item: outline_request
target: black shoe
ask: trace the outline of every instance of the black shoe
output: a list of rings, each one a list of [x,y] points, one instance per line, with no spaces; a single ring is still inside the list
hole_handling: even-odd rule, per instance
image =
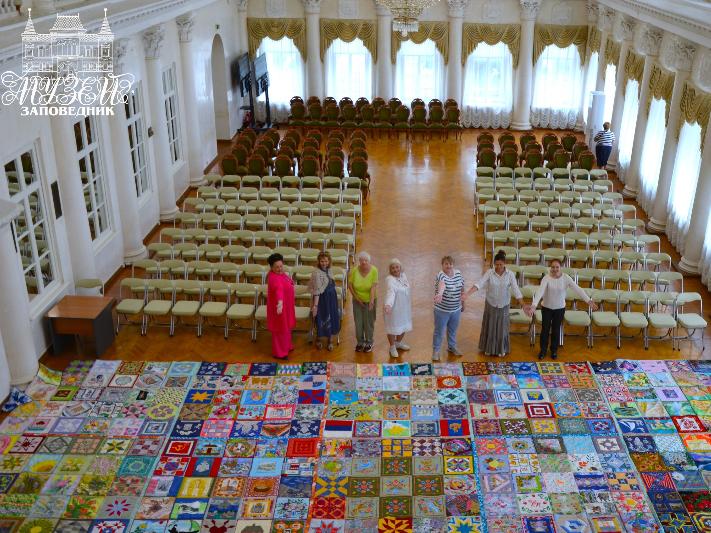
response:
[[[371,343],[366,343],[363,348],[363,351],[367,353],[372,352],[373,350],[373,344]]]
[[[538,359],[541,360],[545,359],[546,355],[544,352],[542,352],[538,354]]]
[[[552,360],[556,360],[557,358],[557,353],[553,352],[555,353],[551,353],[551,358]]]
[[[355,349],[356,352],[362,352],[363,350],[363,345],[359,343],[358,343]]]

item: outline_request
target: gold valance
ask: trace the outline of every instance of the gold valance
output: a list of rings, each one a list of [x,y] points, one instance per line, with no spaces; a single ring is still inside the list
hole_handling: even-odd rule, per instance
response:
[[[572,44],[575,44],[580,55],[581,64],[585,64],[585,59],[588,31],[588,26],[546,25],[536,25],[534,36],[533,65],[534,66],[547,45],[554,45],[560,48],[566,48]]]
[[[667,104],[666,109],[666,121],[668,121],[669,112],[675,76],[674,72],[667,71],[658,65],[654,65],[650,76],[649,87],[649,92],[646,104],[646,111],[648,114],[651,105],[652,99],[661,99],[665,100]]]
[[[680,103],[681,115],[678,127],[677,138],[684,121],[691,124],[698,123],[701,127],[701,148],[703,149],[705,139],[711,113],[711,94],[705,92],[693,86],[690,82],[685,82]]]
[[[618,68],[620,58],[621,48],[621,44],[609,38],[608,38],[606,43],[605,50],[604,58],[606,65],[614,64]]]
[[[434,40],[437,49],[442,53],[444,59],[444,63],[448,64],[449,38],[449,23],[441,21],[439,22],[425,21],[427,22],[419,22],[419,27],[418,31],[409,33],[404,37],[398,32],[391,32],[391,62],[395,64],[397,54],[403,41],[410,40],[417,44],[421,44],[428,39]]]
[[[587,50],[586,57],[589,58],[593,53],[598,52],[599,54],[601,43],[601,33],[598,28],[594,26],[590,28],[588,36]]]
[[[297,49],[299,50],[304,61],[306,60],[306,28],[304,19],[274,18],[247,18],[248,45],[250,57],[255,58],[256,52],[264,38],[268,37],[273,40],[279,40],[285,37],[292,39]]]
[[[631,49],[628,49],[623,72],[624,79],[623,80],[623,96],[626,92],[626,87],[629,80],[636,80],[638,83],[638,96],[640,91],[644,68],[645,59],[643,55],[637,54]]]
[[[362,40],[364,45],[370,52],[373,58],[373,62],[377,62],[377,24],[373,21],[365,20],[323,19],[320,19],[320,48],[321,60],[323,61],[327,50],[331,44],[336,38],[346,42],[352,42],[357,38]]]
[[[519,60],[521,29],[520,25],[512,24],[495,24],[473,23],[463,23],[462,48],[462,65],[465,65],[468,57],[482,41],[492,46],[501,42],[505,43],[511,52],[513,68],[517,68]]]

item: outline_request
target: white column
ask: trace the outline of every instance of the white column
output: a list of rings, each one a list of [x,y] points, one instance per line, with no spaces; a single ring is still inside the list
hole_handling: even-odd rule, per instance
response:
[[[323,70],[320,55],[320,14],[321,0],[301,0],[304,6],[306,18],[307,48],[308,96],[317,96],[320,98],[324,98],[324,87]]]
[[[616,40],[621,41],[620,52],[616,72],[616,89],[614,99],[613,111],[611,119],[611,129],[618,138],[614,144],[610,158],[608,162],[608,168],[616,169],[619,153],[619,131],[621,127],[624,105],[624,90],[625,78],[624,74],[626,58],[628,51],[632,45],[632,40],[634,36],[634,22],[621,15],[619,15],[614,28],[614,33]]]
[[[447,75],[447,97],[455,99],[461,106],[463,85],[462,84],[462,73],[463,69],[461,61],[462,57],[462,37],[464,10],[470,0],[448,0],[449,14],[449,55]]]
[[[10,372],[6,356],[3,340],[2,331],[0,331],[0,402],[5,400],[9,394],[10,388]]]
[[[532,128],[530,121],[530,112],[532,100],[533,74],[533,45],[536,16],[541,4],[541,0],[520,0],[521,10],[521,37],[519,63],[516,79],[516,91],[511,129],[516,130],[528,130]]]
[[[195,65],[193,61],[192,32],[194,25],[194,18],[191,13],[175,19],[178,27],[182,73],[182,93],[186,111],[187,151],[190,176],[189,186],[197,187],[204,183],[203,169],[201,159],[198,106],[194,104],[198,101],[196,89]]]
[[[597,76],[597,71],[592,72],[589,66],[589,58],[593,52],[592,50],[588,50],[588,60],[584,66],[585,73],[584,77],[582,90],[583,94],[581,100],[580,107],[575,127],[576,131],[585,131],[585,127],[587,108],[585,107],[587,94],[588,83],[592,76]],[[588,0],[586,5],[588,16],[588,26],[589,28],[597,26],[598,16],[598,5],[591,0]]]
[[[173,165],[169,151],[168,136],[164,105],[164,97],[160,56],[165,36],[165,29],[163,25],[156,25],[145,31],[143,35],[148,83],[147,90],[150,102],[150,116],[153,133],[153,150],[158,178],[160,217],[160,221],[170,221],[174,219],[179,210],[176,205],[176,195],[172,169]]]
[[[5,332],[2,340],[11,384],[21,384],[30,382],[37,373],[38,363],[32,335],[28,296],[25,282],[10,226],[11,222],[20,211],[20,207],[14,203],[0,199],[0,273],[0,295],[0,331]]]
[[[667,64],[673,67],[676,71],[671,101],[667,103],[669,111],[667,125],[664,148],[661,162],[658,186],[647,227],[649,231],[662,233],[666,230],[667,213],[673,170],[678,144],[679,122],[681,118],[681,112],[680,105],[684,84],[689,78],[695,49],[678,38],[674,37],[670,41],[665,53]]]
[[[645,60],[643,74],[640,84],[639,109],[634,135],[630,164],[625,177],[625,186],[622,193],[625,197],[636,198],[641,158],[648,119],[647,104],[650,77],[653,65],[657,59],[661,37],[661,33],[647,26],[640,32],[638,49],[640,53],[645,54]]]
[[[711,128],[708,128],[705,136],[701,167],[692,210],[688,232],[685,239],[683,256],[677,267],[683,274],[699,274],[699,264],[707,230],[711,208],[711,161]]]
[[[379,96],[388,101],[393,95],[393,67],[391,59],[391,40],[392,22],[390,10],[384,6],[376,3],[377,25],[378,38],[377,43],[377,90],[374,96]]]
[[[85,278],[97,278],[97,273],[93,246],[78,160],[74,129],[74,123],[82,119],[64,116],[51,118],[51,127],[54,144],[60,194],[69,238],[69,245],[74,281]],[[98,134],[97,130],[94,135]]]

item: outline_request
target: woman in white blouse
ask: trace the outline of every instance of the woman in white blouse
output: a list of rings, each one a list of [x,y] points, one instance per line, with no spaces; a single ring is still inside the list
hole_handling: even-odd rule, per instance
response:
[[[482,278],[462,297],[463,301],[472,293],[483,288],[486,288],[486,300],[478,349],[488,355],[497,355],[503,358],[510,350],[509,332],[510,328],[509,309],[512,293],[523,307],[523,296],[518,286],[515,275],[512,271],[506,269],[506,256],[504,251],[500,250],[494,257],[494,268],[487,271]]]
[[[408,345],[402,342],[405,334],[412,330],[411,296],[409,283],[406,276],[402,271],[402,265],[398,259],[391,259],[389,267],[389,275],[386,279],[386,296],[384,306],[384,321],[390,347],[389,352],[391,357],[395,358],[399,357],[398,349],[405,351],[410,349]]]
[[[540,338],[540,352],[537,359],[543,360],[547,354],[549,336],[550,340],[551,359],[556,360],[560,337],[560,330],[565,313],[566,299],[566,291],[570,288],[594,310],[597,311],[597,306],[585,292],[582,288],[577,285],[569,275],[562,272],[561,263],[558,259],[552,259],[549,265],[549,274],[544,276],[539,287],[534,296],[532,304],[527,310],[527,314],[531,317],[538,303],[542,301],[542,328]]]

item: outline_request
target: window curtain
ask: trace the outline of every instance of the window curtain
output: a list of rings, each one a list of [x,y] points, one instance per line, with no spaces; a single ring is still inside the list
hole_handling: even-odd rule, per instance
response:
[[[290,113],[290,99],[296,95],[304,97],[304,63],[300,52],[291,38],[286,37],[276,40],[265,37],[257,52],[257,55],[266,54],[268,71],[270,76],[269,95],[272,121],[286,122]],[[266,97],[264,93],[257,98],[257,115],[262,121],[266,115]]]
[[[640,190],[638,196],[638,201],[647,214],[650,215],[658,184],[660,168],[666,133],[665,117],[666,113],[666,103],[663,99],[655,99],[651,102],[640,165]]]
[[[616,89],[616,79],[617,67],[613,64],[608,64],[606,68],[605,77],[604,94],[605,92],[605,104],[603,120],[610,122],[612,118]]]
[[[444,94],[445,73],[443,56],[436,47],[434,40],[428,39],[419,45],[411,41],[402,42],[396,58],[395,95],[407,105],[415,98],[420,98],[426,102],[433,98],[442,99]]]
[[[616,133],[618,137],[618,159],[617,174],[619,179],[624,183],[625,181],[625,175],[630,163],[633,142],[639,107],[639,92],[638,94],[639,83],[637,80],[629,79],[625,91],[623,113],[621,123],[620,131]]]
[[[372,100],[373,94],[373,83],[372,79],[373,63],[371,54],[361,39],[357,38],[350,42],[345,42],[340,39],[335,39],[326,51],[324,59],[326,96],[331,96],[339,100],[344,97],[350,97],[354,101],[361,96]]]
[[[486,128],[508,128],[510,124],[513,103],[512,66],[513,59],[509,48],[505,43],[501,42],[493,46],[485,43],[480,43],[467,59],[464,74],[464,87],[462,107],[462,123],[465,127]]]
[[[673,170],[669,198],[667,224],[666,232],[671,242],[680,253],[684,254],[684,241],[687,233],[701,166],[701,143],[702,127],[697,123],[692,124],[685,122],[681,130]]]
[[[585,82],[585,92],[583,98],[583,114],[586,125],[589,120],[589,114],[591,102],[591,93],[595,90],[597,77],[598,61],[599,56],[598,52],[591,53],[591,55],[587,63],[587,72]]]
[[[565,48],[560,48],[554,45],[549,45],[543,51],[535,66],[533,96],[533,100],[531,112],[531,122],[533,126],[558,129],[572,129],[575,125],[582,95],[583,79],[580,56],[577,46],[571,45]]]

